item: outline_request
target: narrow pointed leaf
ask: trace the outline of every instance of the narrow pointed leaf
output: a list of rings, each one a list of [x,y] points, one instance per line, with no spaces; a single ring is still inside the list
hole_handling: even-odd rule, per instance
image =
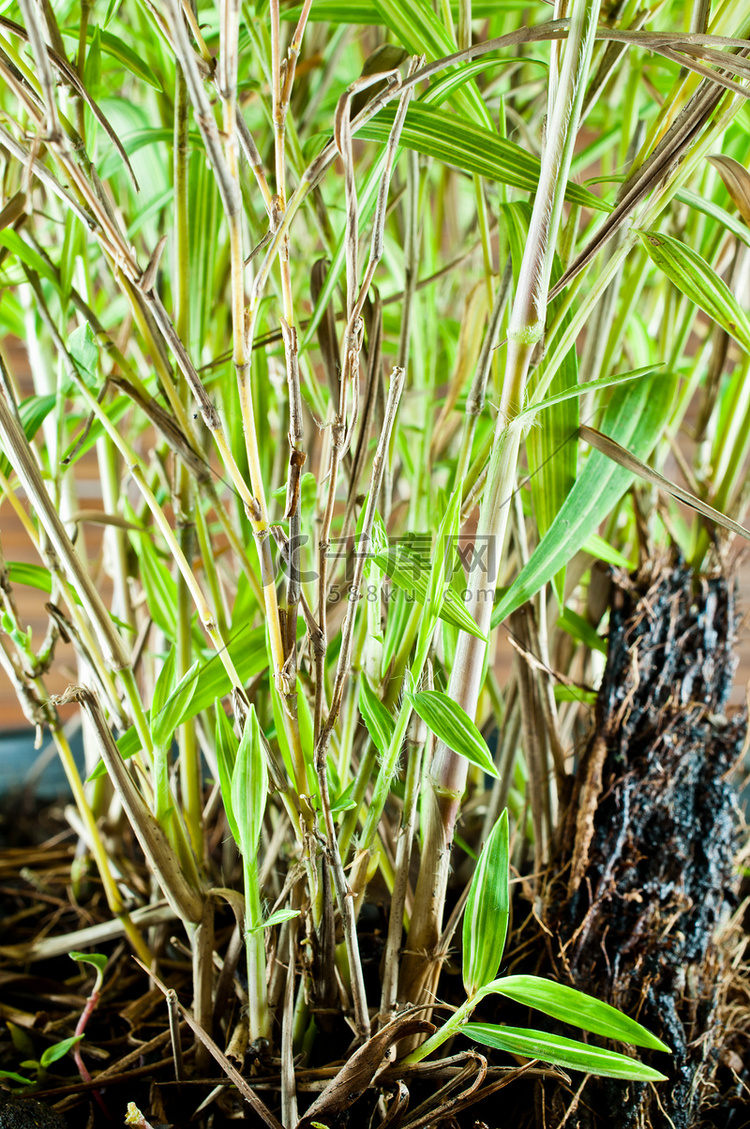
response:
[[[363,675],[361,681],[359,703],[361,715],[372,740],[381,755],[385,755],[390,743],[395,727],[394,718],[383,703],[372,690],[366,677]]]
[[[403,555],[392,549],[385,553],[377,553],[374,558],[375,562],[390,578],[396,585],[414,598],[418,603],[425,605],[427,597],[427,576],[418,572],[416,565],[405,567]],[[454,591],[449,588],[446,592],[439,614],[440,618],[479,638],[484,638],[475,621]]]
[[[746,245],[750,247],[750,228],[739,218],[711,200],[682,188],[675,196],[675,200],[686,204],[691,208],[715,220],[724,228],[735,236]]]
[[[97,28],[87,27],[87,38],[90,43],[98,30],[102,50],[116,59],[134,75],[147,83],[161,93],[162,88],[160,82],[139,54],[129,46],[123,37]],[[78,31],[73,32],[65,29],[62,34],[67,37],[78,39]]]
[[[152,731],[157,716],[165,705],[174,687],[174,681],[176,657],[176,647],[172,645],[164,662],[155,683],[151,707],[152,725]]]
[[[540,539],[547,532],[573,486],[577,474],[578,448],[575,438],[579,421],[578,397],[565,397],[564,392],[578,386],[578,369],[575,345],[567,350],[550,384],[550,395],[562,395],[527,433],[525,445],[535,520]],[[515,285],[517,285],[528,240],[531,208],[528,202],[500,205],[509,239]],[[536,390],[544,384],[547,363],[544,358],[531,371],[526,392],[532,400]],[[561,601],[564,590],[565,573],[564,567],[553,579]],[[562,273],[559,258],[554,255],[551,282],[555,283]],[[561,299],[555,299],[549,304],[548,317],[553,320],[561,308]],[[571,320],[570,311],[563,316],[560,332],[565,332]]]
[[[455,547],[457,543],[463,483],[459,483],[451,496],[435,537],[432,565],[426,588],[426,598],[425,609],[427,616],[420,627],[420,631],[433,629],[429,625],[429,620],[437,621],[448,590],[454,567]]]
[[[289,908],[282,908],[271,914],[258,925],[248,929],[248,934],[256,933],[284,922],[299,916],[301,911]]]
[[[582,547],[582,551],[586,552],[605,562],[622,568],[631,569],[632,563],[630,559],[597,534],[592,534],[586,541]]]
[[[445,76],[437,81],[432,81],[427,91],[419,99],[420,103],[438,106],[448,99],[456,90],[471,78],[478,74],[490,69],[517,64],[536,63],[548,70],[548,65],[540,60],[525,59],[512,57],[498,58],[491,59],[488,55],[472,62],[459,65]]]
[[[733,337],[746,351],[750,352],[750,321],[729,288],[716,272],[698,253],[676,238],[660,233],[640,231],[639,236],[649,256],[681,293],[698,306]]]
[[[619,374],[615,374],[582,384],[577,384],[545,397],[536,404],[531,403],[519,413],[517,418],[531,416],[565,400],[597,391],[603,388],[615,386],[645,377],[652,376],[663,366],[660,365],[649,365]]]
[[[254,858],[259,843],[262,823],[267,798],[268,778],[259,725],[255,709],[251,705],[245,724],[238,750],[231,783],[231,803],[239,834],[239,846],[245,859]]]
[[[364,25],[372,26],[385,23],[385,19],[374,0],[315,0],[310,13],[310,21]],[[475,19],[493,16],[500,12],[521,11],[525,6],[522,0],[472,0],[472,12]],[[282,9],[281,18],[296,24],[302,11],[301,5]],[[454,0],[451,6],[454,19],[458,18],[458,3]]]
[[[6,228],[0,232],[0,246],[5,248],[18,258],[32,271],[54,284],[56,280],[54,271],[46,259],[26,243],[19,233],[14,228]]]
[[[487,987],[490,991],[536,1009],[562,1022],[569,1023],[586,1031],[639,1046],[670,1053],[670,1048],[640,1024],[613,1007],[571,987],[531,975],[517,975],[499,979]]]
[[[14,584],[22,584],[50,594],[52,590],[52,574],[42,566],[24,562],[7,562],[9,579]],[[76,602],[81,603],[78,598]]]
[[[654,1069],[624,1055],[609,1051],[574,1040],[531,1029],[523,1029],[478,1023],[465,1025],[461,1030],[466,1037],[482,1044],[511,1053],[603,1077],[627,1080],[652,1081],[663,1081],[666,1077]]]
[[[157,713],[152,708],[151,727],[154,743],[160,746],[171,744],[175,731],[184,720],[189,710],[190,704],[197,688],[197,675],[200,663],[196,661],[184,675],[161,708]]]
[[[606,460],[606,456],[597,452],[588,458],[573,487],[547,533],[513,583],[493,611],[492,626],[496,626],[531,597],[563,567],[597,529],[633,481],[635,473]],[[641,458],[647,457],[660,436],[669,413],[676,384],[675,377],[659,376],[634,382],[617,390],[608,404],[601,427]]]
[[[264,627],[252,629],[246,624],[234,633],[227,647],[228,652],[242,681],[246,682],[260,674],[268,664],[265,644],[266,634]],[[214,703],[215,699],[223,697],[231,691],[231,680],[217,654],[213,653],[198,665],[195,676],[196,689],[187,711],[180,721],[184,722]],[[136,754],[142,746],[135,727],[131,727],[117,742],[122,758],[126,759]],[[89,779],[95,779],[106,771],[101,767],[94,770]],[[300,633],[305,629],[301,626]]]
[[[45,1049],[40,1060],[40,1065],[45,1068],[65,1057],[73,1047],[82,1040],[83,1034],[69,1037]]]
[[[567,632],[570,636],[583,643],[591,650],[596,650],[607,655],[608,648],[606,640],[599,636],[593,626],[583,617],[566,606],[558,618],[557,625]]]
[[[463,115],[454,114],[423,103],[413,103],[408,109],[400,140],[402,145],[425,154],[470,174],[477,174],[510,186],[533,192],[537,190],[540,168],[539,160],[514,143],[507,140]],[[387,106],[356,132],[358,138],[387,143],[395,115],[395,107]],[[597,210],[608,210],[606,205],[591,192],[570,182],[566,188],[566,200]]]
[[[499,818],[481,852],[471,885],[464,912],[463,927],[463,981],[467,996],[471,998],[494,978],[501,962],[506,940],[510,905],[509,894],[509,855],[508,814],[506,809]]]
[[[461,706],[442,691],[422,691],[408,696],[415,711],[434,733],[451,749],[479,767],[493,777],[497,777],[498,773],[486,743],[478,728]]]
[[[399,42],[414,55],[424,55],[428,61],[433,61],[456,52],[457,44],[450,32],[426,0],[375,0],[376,6],[384,21],[391,29]],[[493,129],[491,116],[474,81],[453,91],[453,99],[457,107],[489,129]]]
[[[49,395],[34,395],[24,400],[19,406],[19,416],[27,439],[31,440],[36,434],[45,419],[54,408],[56,401],[56,397],[53,393]],[[0,451],[0,469],[6,478],[12,476],[12,470],[10,462],[4,454]]]
[[[216,719],[215,738],[220,787],[226,816],[229,827],[236,844],[240,847],[240,837],[239,828],[235,817],[232,799],[232,779],[239,746],[239,742],[228,718],[219,699],[215,701]]]
[[[582,426],[580,430],[583,439],[623,467],[652,484],[665,490],[677,499],[717,524],[745,538],[750,541],[750,531],[704,502],[689,491],[672,482],[605,434],[587,426]]]

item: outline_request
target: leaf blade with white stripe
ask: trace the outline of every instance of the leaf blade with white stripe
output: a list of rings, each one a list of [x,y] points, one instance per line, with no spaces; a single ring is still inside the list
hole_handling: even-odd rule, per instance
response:
[[[642,1081],[663,1081],[666,1077],[656,1070],[624,1055],[560,1036],[537,1030],[507,1027],[490,1024],[466,1024],[461,1030],[466,1037],[482,1044],[514,1054],[602,1077]]]
[[[471,885],[464,912],[463,927],[463,984],[469,999],[491,982],[499,967],[506,941],[510,908],[509,887],[509,843],[508,814],[506,809],[496,823],[481,852]]]

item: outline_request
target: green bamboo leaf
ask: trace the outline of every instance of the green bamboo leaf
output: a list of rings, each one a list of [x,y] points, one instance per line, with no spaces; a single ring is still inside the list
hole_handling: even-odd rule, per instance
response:
[[[463,984],[469,999],[492,980],[499,968],[506,941],[510,907],[509,890],[509,847],[508,814],[506,809],[496,823],[481,852],[472,880],[463,918]]]
[[[171,745],[176,730],[183,722],[188,714],[191,701],[197,689],[197,676],[200,664],[197,659],[174,688],[162,707],[155,712],[153,705],[151,712],[151,731],[155,745],[160,746]]]
[[[549,407],[574,397],[578,397],[605,388],[615,386],[646,377],[656,375],[664,366],[660,364],[652,364],[619,374],[614,374],[582,384],[576,384],[553,394],[546,396],[536,404],[532,401],[519,413],[517,419],[526,416],[533,416]],[[667,375],[663,371],[660,375]]]
[[[486,743],[478,728],[461,706],[441,691],[429,690],[408,695],[409,700],[415,711],[435,734],[451,749],[479,767],[490,776],[497,777],[498,773]]]
[[[360,688],[359,705],[362,718],[373,742],[381,755],[385,755],[394,732],[395,722],[391,714],[371,688],[367,678],[363,675],[360,682]]]
[[[554,687],[553,694],[556,702],[567,702],[574,701],[583,705],[594,706],[597,701],[598,695],[596,691],[586,690],[574,685],[561,685],[559,684]]]
[[[154,727],[156,723],[156,717],[164,707],[174,687],[176,656],[176,649],[173,643],[170,649],[157,678],[154,687],[151,709],[152,723],[152,737]]]
[[[607,642],[600,636],[592,625],[583,617],[569,608],[565,608],[557,620],[557,626],[563,629],[573,638],[582,643],[590,649],[598,651],[606,655],[608,650]]]
[[[455,551],[458,535],[462,494],[462,482],[459,482],[450,499],[436,534],[430,573],[426,586],[425,617],[420,627],[420,635],[424,632],[431,632],[439,616],[447,593],[451,591],[450,583],[455,567]]]
[[[485,56],[472,62],[459,65],[446,76],[438,81],[432,81],[428,89],[419,99],[419,104],[438,106],[448,99],[463,84],[476,75],[489,69],[521,63],[525,65],[529,63],[537,63],[546,70],[549,65],[541,60],[525,59],[516,57],[493,58]]]
[[[6,228],[0,231],[0,247],[4,247],[19,259],[34,273],[56,285],[57,280],[54,270],[43,256],[28,245],[14,228]]]
[[[665,1075],[629,1057],[570,1039],[531,1029],[521,1029],[481,1023],[464,1025],[460,1030],[466,1037],[482,1044],[511,1053],[599,1076],[627,1080],[652,1081],[664,1081]]]
[[[590,554],[607,563],[630,570],[633,566],[631,560],[597,534],[592,534],[582,546],[582,551]]]
[[[79,443],[80,437],[76,437],[65,452],[61,461],[65,466],[73,466],[94,447],[96,443],[105,433],[104,427],[98,418],[93,420],[83,441]],[[122,394],[104,406],[104,412],[112,424],[118,422],[127,411],[134,405],[128,396]]]
[[[82,227],[73,213],[69,211],[65,218],[65,233],[59,262],[60,282],[60,301],[63,309],[67,309],[70,298],[73,278],[77,260],[82,252],[84,240]]]
[[[403,640],[405,631],[415,602],[413,595],[408,595],[397,582],[389,595],[388,608],[383,644],[383,651],[381,663],[381,670],[388,670]],[[443,610],[445,614],[445,603]]]
[[[16,293],[9,289],[3,293],[2,303],[0,301],[0,326],[5,333],[10,334],[22,340],[25,332],[25,320],[24,313]]]
[[[350,810],[358,806],[354,797],[356,785],[356,780],[352,780],[342,792],[331,803],[331,812],[334,814]]]
[[[670,1048],[640,1024],[607,1003],[598,1000],[574,988],[532,975],[521,974],[499,979],[488,986],[488,990],[540,1011],[562,1022],[569,1023],[586,1031],[638,1046],[670,1053]]]
[[[145,147],[152,145],[162,146],[173,143],[174,135],[172,129],[156,127],[148,127],[134,130],[121,138],[123,149],[130,156]],[[121,155],[113,148],[106,155],[103,161],[99,164],[98,171],[101,179],[106,179],[119,169],[123,163]],[[188,140],[190,146],[195,149],[200,149],[203,145],[198,131],[189,131]]]
[[[101,87],[102,72],[101,59],[101,30],[97,25],[93,29],[89,44],[89,48],[86,54],[85,65],[84,84],[88,93],[92,99],[98,100],[102,94]],[[86,128],[87,143],[93,145],[97,127],[96,121],[89,108],[86,116],[90,116],[92,129]]]
[[[103,20],[103,27],[106,28],[115,14],[122,0],[108,0],[107,8]]]
[[[245,859],[254,859],[259,843],[268,790],[268,777],[259,723],[253,706],[251,705],[247,716],[234,767],[231,783],[231,803],[239,835],[238,845]]]
[[[234,634],[226,648],[242,682],[246,683],[259,674],[267,667],[265,627],[250,629],[248,624]],[[230,692],[232,685],[228,674],[215,652],[198,665],[195,675],[196,689],[182,723],[197,715]],[[134,725],[117,742],[122,759],[128,759],[141,750],[141,743]],[[95,779],[107,773],[101,761],[87,779]]]
[[[162,92],[162,86],[158,79],[136,51],[126,43],[123,37],[90,25],[87,29],[87,39],[90,44],[98,31],[102,51],[119,61],[131,73],[144,81],[158,91]],[[77,29],[63,29],[62,35],[77,41],[79,34]]]
[[[746,245],[750,247],[750,229],[742,220],[711,200],[690,191],[683,189],[675,193],[675,200],[686,204],[694,210],[706,215],[715,220],[724,228]]]
[[[26,438],[30,440],[36,435],[43,422],[55,406],[56,398],[54,394],[47,395],[34,395],[24,400],[19,406],[19,414]],[[7,479],[12,473],[12,467],[5,455],[0,452],[0,469]]]
[[[385,18],[373,0],[315,0],[310,13],[310,21],[327,22],[335,24],[374,25],[381,25],[385,23]],[[521,11],[529,6],[522,0],[472,0],[472,14],[475,19],[490,17],[501,12]],[[281,18],[296,24],[302,11],[302,6],[296,6],[282,9]],[[458,19],[458,2],[452,2],[451,7],[454,20]]]
[[[45,1049],[39,1061],[41,1066],[45,1069],[54,1063],[66,1056],[73,1047],[83,1039],[83,1034],[69,1037]]]
[[[676,238],[660,233],[639,230],[638,234],[650,258],[662,270],[678,290],[729,333],[746,351],[750,352],[750,321],[729,288],[710,265],[696,252]]]
[[[595,452],[587,460],[563,506],[547,532],[514,582],[494,609],[491,622],[494,627],[529,599],[565,565],[595,531],[633,481],[635,474],[614,463],[599,452]],[[676,377],[657,376],[624,385],[615,392],[606,409],[602,427],[640,457],[646,458],[662,433],[676,386]]]
[[[425,0],[374,0],[383,20],[391,29],[399,42],[413,55],[424,55],[429,63],[456,52],[457,44],[448,29]],[[453,100],[456,106],[486,128],[491,133],[495,132],[491,117],[475,83],[471,80],[468,84],[460,86],[453,93]]]
[[[427,598],[427,578],[421,569],[418,561],[410,562],[407,554],[392,548],[386,553],[375,553],[374,560],[378,567],[389,576],[392,581],[406,593],[410,595],[420,604],[425,605]],[[458,596],[452,589],[447,589],[438,617],[479,638],[484,638],[476,623]]]
[[[249,929],[248,933],[253,934],[299,916],[301,911],[289,908],[282,908],[273,913],[259,924]]]
[[[231,833],[238,847],[240,843],[240,834],[232,803],[232,778],[237,757],[239,742],[219,698],[215,703],[216,716],[215,737],[220,788],[226,816]]]
[[[493,131],[476,123],[464,115],[450,113],[422,103],[414,103],[409,106],[400,140],[400,144],[472,174],[476,174],[533,193],[537,190],[540,168],[539,160],[514,143],[500,137]],[[387,106],[357,131],[356,137],[386,144],[395,116],[395,107]],[[565,199],[595,210],[609,210],[607,205],[593,194],[573,183],[568,183]]]
[[[215,303],[212,292],[217,261],[222,251],[223,243],[220,235],[223,215],[216,179],[206,160],[194,160],[190,162],[189,181],[190,218],[189,247],[190,269],[190,350],[199,352],[213,331],[213,320],[215,316]],[[229,394],[225,389],[224,396]]]
[[[8,562],[7,566],[9,579],[15,584],[24,584],[50,594],[52,590],[52,577],[49,571],[42,566],[24,562]],[[129,624],[115,616],[111,615],[112,621],[123,631],[130,632],[134,630]],[[70,596],[78,605],[82,604],[76,590],[70,589]]]
[[[99,381],[98,371],[99,357],[99,348],[88,322],[84,322],[73,331],[68,338],[67,347],[79,373],[91,391],[97,393]],[[74,394],[75,386],[71,380],[63,390],[68,395]]]

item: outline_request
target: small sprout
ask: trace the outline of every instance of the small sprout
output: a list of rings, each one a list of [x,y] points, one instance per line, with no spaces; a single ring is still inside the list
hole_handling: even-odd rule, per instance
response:
[[[153,1129],[153,1128],[133,1101],[129,1102],[125,1118],[125,1125],[136,1127],[136,1129]]]

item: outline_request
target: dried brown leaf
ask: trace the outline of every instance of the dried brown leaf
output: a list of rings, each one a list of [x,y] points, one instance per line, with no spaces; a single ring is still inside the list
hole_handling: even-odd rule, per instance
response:
[[[328,1118],[350,1107],[366,1090],[383,1064],[388,1052],[398,1041],[419,1034],[431,1034],[436,1030],[432,1023],[408,1015],[395,1018],[356,1051],[307,1111],[300,1123],[300,1129],[323,1117]]]
[[[735,204],[746,223],[750,226],[750,174],[746,168],[733,158],[719,154],[712,154],[708,158],[711,164],[717,169],[732,200]]]

